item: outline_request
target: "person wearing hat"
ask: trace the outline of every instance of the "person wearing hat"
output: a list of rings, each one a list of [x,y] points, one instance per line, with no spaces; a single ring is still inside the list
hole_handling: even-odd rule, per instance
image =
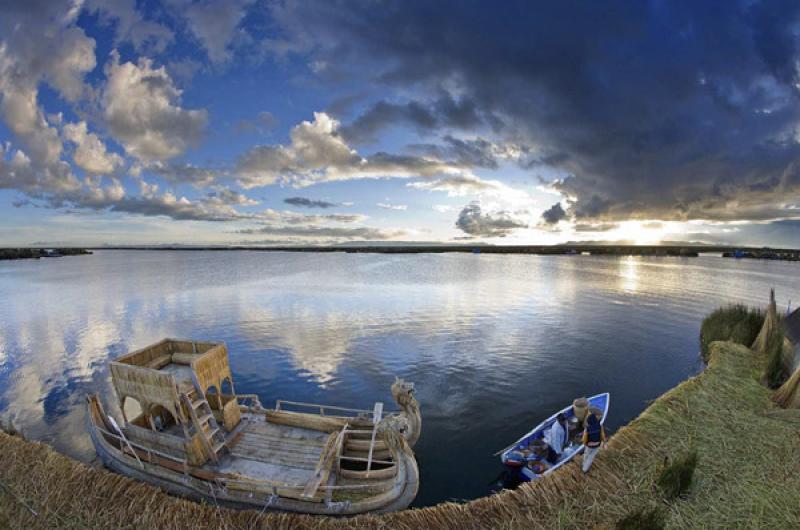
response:
[[[596,415],[593,413],[589,413],[586,420],[586,425],[582,437],[582,441],[585,447],[584,451],[582,469],[584,474],[588,473],[594,459],[601,446],[605,446],[606,436],[604,429]]]
[[[544,440],[547,445],[547,453],[546,460],[552,464],[556,464],[567,444],[567,424],[565,414],[559,413],[552,425],[546,432],[544,436]]]

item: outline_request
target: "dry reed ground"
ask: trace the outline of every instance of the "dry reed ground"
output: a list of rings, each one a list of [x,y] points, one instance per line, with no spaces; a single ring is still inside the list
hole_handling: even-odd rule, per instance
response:
[[[800,414],[776,408],[769,399],[769,391],[758,382],[766,359],[732,343],[713,343],[708,368],[700,375],[685,382],[658,399],[633,422],[616,433],[596,460],[589,476],[582,476],[577,460],[552,476],[521,488],[462,504],[449,503],[385,515],[339,519],[248,511],[231,511],[178,499],[149,486],[106,471],[93,469],[59,454],[47,446],[0,434],[0,480],[14,495],[0,487],[0,526],[32,528],[339,528],[400,528],[418,530],[425,528],[607,528],[632,511],[645,507],[661,507],[667,515],[667,528],[800,528]],[[698,449],[699,461],[692,490],[687,497],[667,504],[654,484],[666,456],[681,455],[692,448]],[[35,517],[22,503],[39,513]]]

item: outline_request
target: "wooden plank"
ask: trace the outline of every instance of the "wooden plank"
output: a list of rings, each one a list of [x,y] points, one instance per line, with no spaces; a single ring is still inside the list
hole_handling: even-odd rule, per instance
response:
[[[171,357],[168,353],[155,358],[147,363],[146,367],[148,368],[157,370],[171,363]]]
[[[320,457],[313,476],[309,480],[305,486],[302,494],[303,498],[311,498],[315,496],[321,484],[327,481],[337,457],[340,452],[347,428],[346,424],[339,433],[331,435],[326,443],[326,447]]]
[[[321,449],[325,445],[325,441],[321,440],[304,438],[299,438],[284,436],[278,434],[260,433],[255,433],[247,431],[243,431],[243,434],[249,439],[256,440],[265,443],[277,443],[300,446],[312,447]]]
[[[342,428],[347,422],[343,419],[323,417],[317,415],[300,413],[277,411],[266,411],[265,416],[268,421],[276,424],[293,426],[330,433],[335,432]]]
[[[279,455],[283,458],[291,460],[303,461],[310,460],[316,461],[319,457],[322,451],[321,450],[301,452],[288,450],[278,447],[267,447],[259,445],[246,444],[240,441],[237,447],[237,454],[242,454],[257,455],[263,458],[273,455]]]
[[[309,453],[296,453],[283,451],[279,449],[269,448],[265,448],[257,446],[248,446],[240,443],[236,446],[236,450],[235,454],[243,457],[257,459],[261,460],[274,459],[287,462],[300,462],[298,463],[310,462],[315,464],[319,458],[321,452]]]
[[[264,463],[299,469],[313,470],[318,460],[318,457],[300,458],[276,452],[270,452],[251,450],[243,451],[240,444],[231,454],[242,459],[252,460]]]
[[[283,462],[289,464],[296,464],[306,466],[310,465],[312,469],[319,459],[319,454],[313,455],[303,455],[289,454],[278,451],[265,450],[257,448],[243,448],[239,444],[235,455],[245,458],[257,460],[265,462]]]

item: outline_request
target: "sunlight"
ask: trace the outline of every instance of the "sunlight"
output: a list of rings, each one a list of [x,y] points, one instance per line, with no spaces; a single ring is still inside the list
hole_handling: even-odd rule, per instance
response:
[[[634,244],[639,245],[645,245],[658,244],[667,232],[665,226],[661,223],[657,223],[641,221],[626,221],[619,224],[617,228],[611,231],[609,239],[630,241]]]
[[[638,290],[639,276],[639,272],[638,270],[640,259],[639,257],[629,256],[620,261],[620,268],[621,286],[625,291],[634,292]]]

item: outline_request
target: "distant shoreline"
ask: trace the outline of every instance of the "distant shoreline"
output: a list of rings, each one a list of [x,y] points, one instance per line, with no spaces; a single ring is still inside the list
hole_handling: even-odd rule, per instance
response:
[[[0,260],[36,259],[45,258],[53,258],[66,256],[83,255],[89,255],[93,253],[85,248],[79,248],[66,247],[62,248],[0,248]]]
[[[18,259],[90,254],[95,250],[172,251],[228,251],[346,253],[414,254],[427,253],[519,254],[542,255],[573,255],[640,256],[697,257],[701,253],[715,253],[727,258],[762,259],[788,261],[800,261],[800,249],[785,249],[698,245],[663,245],[591,244],[540,245],[466,245],[462,244],[386,245],[295,246],[185,246],[181,245],[153,246],[142,245],[90,247],[82,248],[64,247],[51,249],[37,248],[0,248],[0,259]]]
[[[616,256],[651,256],[696,257],[701,253],[717,253],[724,257],[800,261],[800,249],[777,249],[746,247],[695,245],[690,244],[676,245],[588,244],[542,245],[488,245],[484,244],[470,245],[460,244],[390,245],[291,246],[182,246],[178,245],[164,246],[140,246],[96,247],[95,250],[114,249],[122,250],[221,251],[295,252],[330,252],[398,254],[445,253],[501,254],[556,255],[577,255],[582,254]]]

